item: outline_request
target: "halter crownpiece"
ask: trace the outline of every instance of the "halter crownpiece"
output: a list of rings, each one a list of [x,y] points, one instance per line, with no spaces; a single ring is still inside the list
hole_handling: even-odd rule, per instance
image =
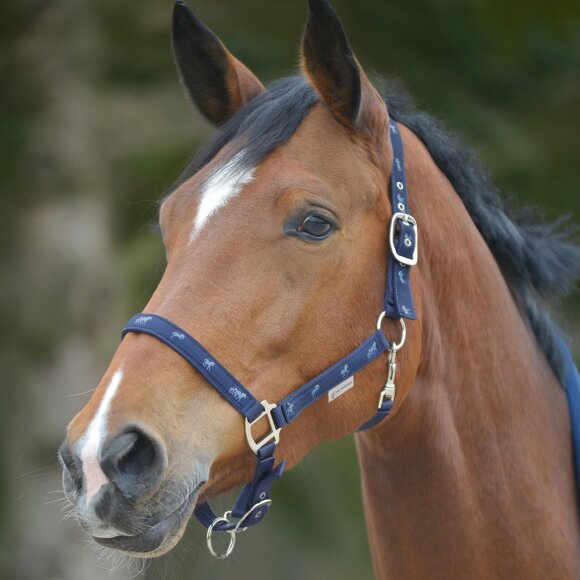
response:
[[[410,268],[417,263],[418,234],[416,221],[409,212],[407,187],[404,162],[403,142],[397,125],[390,121],[390,133],[393,155],[390,189],[393,214],[389,230],[389,253],[383,311],[378,318],[376,331],[353,351],[302,386],[292,392],[277,404],[257,400],[212,354],[180,327],[163,317],[149,313],[138,314],[131,318],[121,333],[123,338],[128,332],[148,334],[155,337],[178,353],[206,379],[245,419],[245,431],[248,444],[256,456],[257,463],[253,479],[244,486],[233,508],[219,517],[206,502],[199,504],[194,511],[197,518],[207,529],[208,550],[216,557],[222,559],[230,555],[234,548],[237,534],[262,521],[271,506],[271,489],[273,482],[283,474],[285,461],[275,466],[274,452],[284,426],[292,422],[309,406],[364,368],[388,350],[388,374],[386,383],[380,394],[376,414],[360,427],[359,431],[371,428],[387,417],[393,407],[396,391],[395,381],[397,352],[403,346],[406,335],[405,319],[415,320],[416,316],[410,286]],[[398,343],[389,344],[382,329],[384,317],[400,320],[402,334]],[[224,553],[215,552],[212,542],[213,532],[225,532],[229,534],[229,543]],[[268,434],[257,442],[251,428],[260,420],[267,420],[269,427]]]

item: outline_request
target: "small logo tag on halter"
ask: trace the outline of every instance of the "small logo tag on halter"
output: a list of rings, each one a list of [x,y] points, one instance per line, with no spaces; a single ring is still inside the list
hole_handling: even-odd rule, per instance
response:
[[[328,401],[331,402],[346,392],[354,386],[354,376],[351,376],[346,379],[333,388],[328,392]]]

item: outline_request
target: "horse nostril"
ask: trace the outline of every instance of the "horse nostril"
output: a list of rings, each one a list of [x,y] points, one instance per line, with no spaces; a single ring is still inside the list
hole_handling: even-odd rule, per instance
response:
[[[73,452],[65,439],[59,449],[59,454],[65,473],[65,491],[72,492],[71,483],[75,493],[80,494],[82,490],[83,482],[83,477],[82,464],[78,456]]]
[[[165,463],[165,455],[163,446],[155,437],[146,434],[140,429],[133,428],[122,433],[105,444],[101,451],[100,464],[104,473],[126,498],[135,498],[142,495],[156,484],[163,470]]]

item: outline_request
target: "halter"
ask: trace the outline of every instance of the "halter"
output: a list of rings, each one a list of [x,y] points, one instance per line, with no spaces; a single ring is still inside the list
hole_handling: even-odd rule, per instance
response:
[[[358,431],[372,428],[389,415],[395,400],[396,357],[406,338],[405,319],[416,320],[410,285],[410,268],[417,263],[417,222],[409,213],[403,142],[397,125],[391,121],[390,126],[393,160],[390,184],[393,215],[389,231],[389,251],[383,311],[378,318],[376,331],[352,352],[294,391],[276,404],[258,400],[204,347],[180,327],[163,317],[149,313],[138,314],[131,318],[121,333],[123,338],[129,332],[150,334],[172,348],[197,370],[245,419],[245,434],[249,446],[256,456],[257,464],[253,479],[244,486],[233,508],[219,517],[206,502],[196,506],[194,514],[207,529],[208,550],[216,557],[222,559],[230,555],[234,548],[237,534],[262,521],[272,504],[271,489],[273,482],[283,474],[285,462],[281,461],[276,467],[274,453],[282,429],[297,418],[305,409],[327,394],[330,400],[350,387],[354,375],[388,350],[388,372],[386,384],[380,394],[376,414],[360,427]],[[401,337],[398,343],[389,344],[382,329],[382,322],[386,316],[400,321]],[[212,534],[217,531],[230,533],[229,544],[224,553],[216,552],[212,544]],[[264,418],[269,424],[269,433],[258,441],[254,438],[252,427]]]

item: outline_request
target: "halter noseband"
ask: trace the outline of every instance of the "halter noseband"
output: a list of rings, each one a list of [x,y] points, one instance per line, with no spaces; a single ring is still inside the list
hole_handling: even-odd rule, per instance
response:
[[[371,428],[387,417],[393,406],[395,397],[396,356],[406,337],[404,318],[412,320],[416,318],[410,286],[410,267],[417,263],[417,222],[409,213],[403,144],[397,125],[391,120],[390,132],[393,154],[393,163],[390,184],[393,215],[389,232],[389,251],[383,311],[378,318],[376,331],[352,352],[288,395],[277,404],[257,400],[223,365],[198,342],[180,327],[163,317],[149,313],[138,314],[131,318],[121,333],[123,338],[129,332],[150,334],[172,348],[197,370],[245,419],[245,431],[248,444],[256,455],[257,463],[253,479],[244,486],[233,508],[220,517],[205,502],[195,507],[195,516],[207,529],[208,548],[216,558],[226,558],[233,550],[238,533],[262,521],[271,505],[271,488],[273,483],[284,471],[284,460],[275,467],[274,453],[282,428],[293,421],[309,406],[331,391],[340,387],[384,352],[388,351],[388,375],[386,383],[379,396],[377,411],[373,417],[360,427],[359,431]],[[400,320],[402,334],[399,343],[388,344],[381,326],[385,316]],[[217,553],[212,544],[212,534],[217,531],[230,533],[229,545],[224,553]],[[253,425],[265,418],[269,423],[269,433],[257,442],[252,432]]]

